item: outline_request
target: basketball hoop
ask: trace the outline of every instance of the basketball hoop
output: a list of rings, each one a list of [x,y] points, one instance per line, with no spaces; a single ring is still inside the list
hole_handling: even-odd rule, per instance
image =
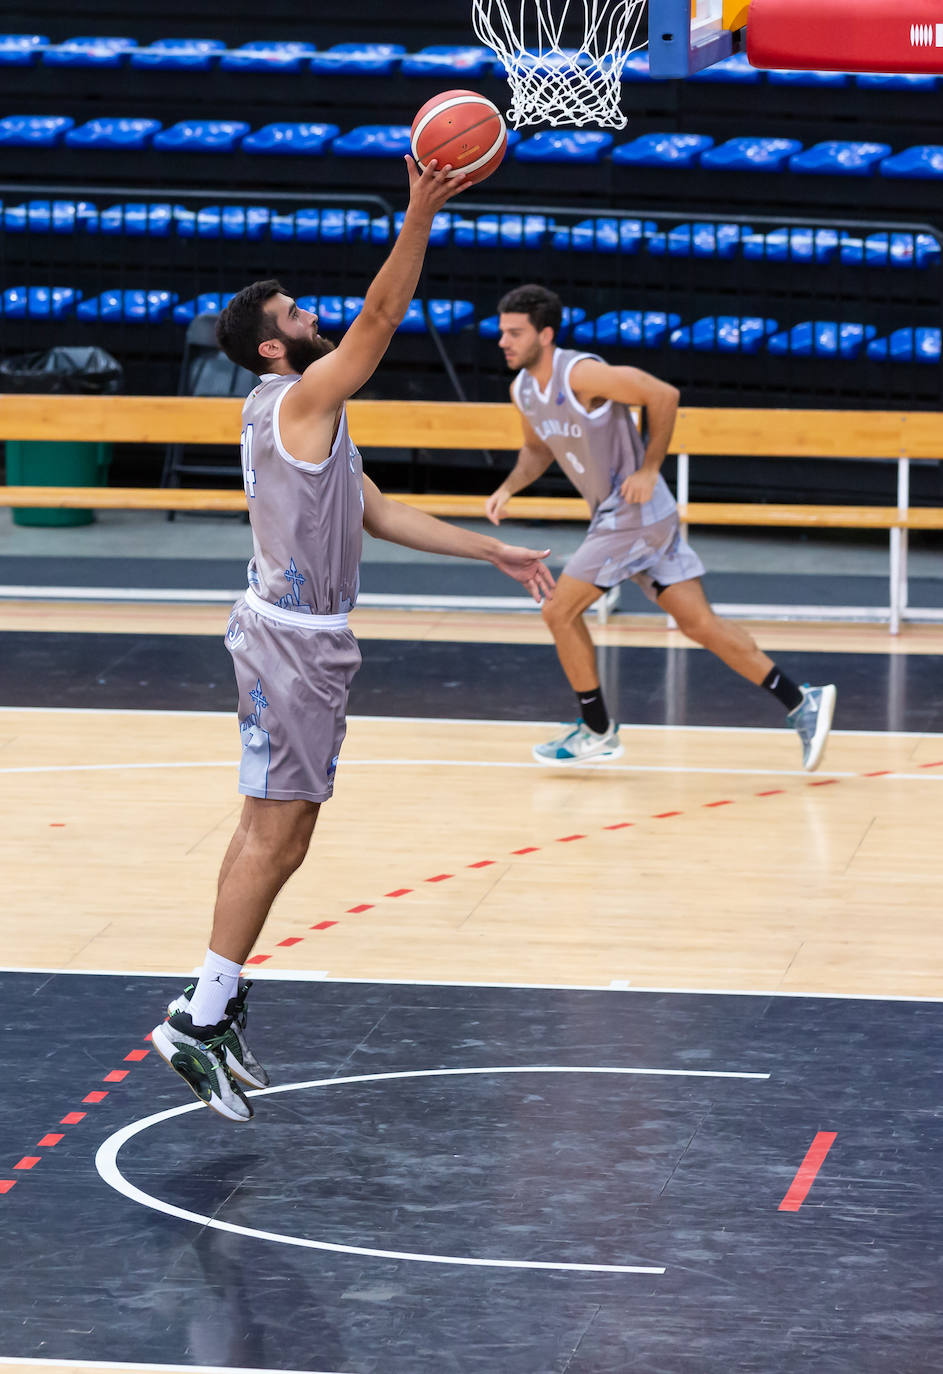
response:
[[[553,126],[594,124],[600,127],[623,129],[628,122],[619,107],[622,70],[628,56],[646,40],[635,40],[645,5],[644,0],[473,0],[473,22],[476,34],[504,63],[511,91],[511,105],[506,116],[513,127],[546,123]]]

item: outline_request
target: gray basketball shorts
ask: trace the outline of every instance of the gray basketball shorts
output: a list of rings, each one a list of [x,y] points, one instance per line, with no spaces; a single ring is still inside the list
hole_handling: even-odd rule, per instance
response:
[[[233,662],[238,690],[238,716],[242,747],[239,775],[239,793],[265,799],[322,802],[331,797],[339,754],[346,732],[346,711],[350,684],[362,661],[354,634],[346,626],[346,616],[310,617],[273,608],[263,614],[252,607],[253,593],[234,604],[225,638]]]
[[[618,527],[608,521],[597,528],[591,526],[583,542],[564,566],[563,572],[576,579],[608,589],[628,580],[635,582],[650,600],[657,601],[657,589],[702,576],[705,570],[701,561],[682,536],[677,514],[673,513],[659,521],[645,526]]]

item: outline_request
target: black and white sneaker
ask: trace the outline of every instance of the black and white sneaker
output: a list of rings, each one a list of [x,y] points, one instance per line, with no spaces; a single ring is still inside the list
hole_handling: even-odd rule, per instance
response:
[[[254,1110],[228,1067],[224,1043],[231,1030],[232,1023],[227,1019],[214,1026],[194,1026],[188,1011],[176,1010],[151,1033],[152,1044],[158,1053],[183,1079],[200,1100],[221,1115],[232,1121],[246,1121],[252,1118]]]
[[[240,979],[236,995],[226,1005],[226,1021],[228,1028],[221,1041],[226,1064],[231,1073],[249,1087],[260,1089],[269,1085],[270,1077],[248,1045],[245,1034],[247,1019],[246,1000],[253,981]],[[168,1015],[172,1016],[179,1011],[188,1012],[194,985],[190,984],[168,1007]]]

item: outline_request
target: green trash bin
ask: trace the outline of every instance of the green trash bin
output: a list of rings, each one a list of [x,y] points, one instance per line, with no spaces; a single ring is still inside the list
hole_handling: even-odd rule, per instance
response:
[[[122,366],[110,354],[97,347],[60,346],[44,352],[26,354],[0,360],[0,391],[36,394],[104,394],[119,391],[123,378]],[[112,455],[111,445],[103,442],[69,441],[58,442],[7,440],[6,445],[6,481],[8,485],[43,486],[102,486],[106,483]],[[95,519],[93,510],[36,507],[14,509],[13,523],[34,526],[75,526],[89,524]]]
[[[6,485],[43,486],[102,486],[106,484],[112,453],[111,444],[101,442],[75,442],[19,441],[7,440],[6,445]],[[93,510],[44,507],[16,507],[13,512],[13,523],[26,526],[77,526],[92,523],[95,517]]]

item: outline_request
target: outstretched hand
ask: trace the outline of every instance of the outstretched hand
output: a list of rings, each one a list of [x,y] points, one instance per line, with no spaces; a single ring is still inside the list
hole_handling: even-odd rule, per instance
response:
[[[510,545],[501,545],[499,554],[495,559],[495,566],[501,571],[526,587],[538,604],[543,600],[552,598],[555,582],[553,576],[542,560],[549,556],[550,550],[536,551]]]
[[[454,196],[464,189],[469,184],[466,172],[453,170],[450,163],[440,168],[436,159],[431,158],[422,171],[412,156],[406,155],[410,194],[410,205],[434,215]]]

